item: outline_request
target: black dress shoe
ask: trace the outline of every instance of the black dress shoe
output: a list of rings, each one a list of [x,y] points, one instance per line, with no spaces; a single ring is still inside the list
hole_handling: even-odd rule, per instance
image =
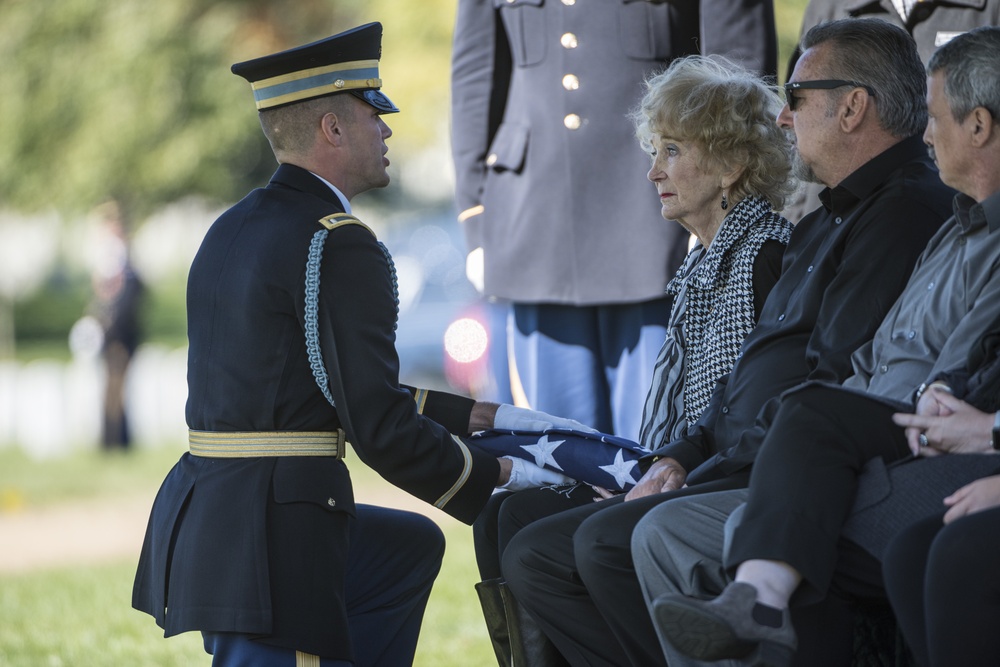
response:
[[[751,585],[735,581],[728,585],[721,595],[710,601],[704,601],[677,594],[666,594],[653,601],[653,619],[658,628],[677,650],[689,657],[706,661],[726,659],[744,659],[755,665],[782,667],[791,663],[797,646],[797,639],[787,609],[780,611],[780,624],[774,628],[755,619],[756,589]],[[780,610],[761,606],[757,611],[770,611],[774,616]]]

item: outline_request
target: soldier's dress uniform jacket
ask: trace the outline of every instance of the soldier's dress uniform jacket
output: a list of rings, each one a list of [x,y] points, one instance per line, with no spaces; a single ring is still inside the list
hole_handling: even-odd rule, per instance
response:
[[[189,351],[187,421],[193,432],[344,432],[357,455],[393,484],[470,524],[487,500],[500,473],[497,460],[451,434],[466,432],[473,400],[399,386],[395,340],[394,275],[388,253],[364,224],[319,221],[345,209],[334,191],[305,169],[282,164],[266,187],[254,191],[218,219],[210,229],[194,261],[188,283]],[[350,657],[343,589],[350,520],[356,510],[348,468],[339,456],[206,457],[185,453],[167,476],[155,500],[135,582],[133,606],[153,615],[168,636],[193,629],[266,636],[270,642],[325,656]],[[312,369],[304,333],[307,259],[312,243],[322,244],[316,329],[323,364]],[[324,374],[333,407],[316,380]],[[326,238],[314,242],[316,232],[328,228]]]
[[[1000,24],[1000,0],[811,0],[803,15],[802,34],[815,25],[827,21],[851,17],[882,19],[904,29],[913,37],[922,61],[926,63],[937,48],[955,36],[978,27]],[[788,70],[790,74],[799,55],[797,48],[791,58]],[[905,3],[912,6],[904,19],[898,8]]]
[[[484,295],[513,305],[507,327],[510,347],[497,364],[505,370],[509,357],[513,391],[535,409],[579,420],[601,430],[637,440],[640,423],[639,409],[649,385],[651,364],[664,340],[670,305],[663,291],[686,254],[688,235],[679,225],[663,220],[654,187],[646,179],[650,161],[639,147],[628,113],[641,99],[645,79],[667,68],[674,58],[701,52],[725,54],[770,74],[776,69],[776,42],[772,0],[459,0],[455,26],[452,65],[452,150],[456,174],[456,198],[469,251],[482,250]]]
[[[696,53],[724,53],[765,72],[774,73],[776,53],[772,2],[720,0],[653,2],[642,0],[460,0],[455,28],[452,73],[452,139],[456,176],[456,197],[470,249],[484,248],[485,294],[517,302],[580,305],[638,302],[662,297],[666,285],[686,254],[686,231],[662,220],[659,201],[646,177],[650,162],[639,147],[627,112],[641,100],[644,79],[666,68],[673,58]],[[700,15],[706,27],[700,35]]]

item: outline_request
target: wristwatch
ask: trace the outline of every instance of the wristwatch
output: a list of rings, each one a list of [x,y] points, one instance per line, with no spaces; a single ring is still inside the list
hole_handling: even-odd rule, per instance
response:
[[[1000,412],[996,412],[992,431],[991,446],[994,450],[1000,450]]]

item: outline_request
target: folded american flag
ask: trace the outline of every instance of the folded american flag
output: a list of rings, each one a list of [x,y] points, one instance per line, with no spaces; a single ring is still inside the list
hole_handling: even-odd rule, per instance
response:
[[[637,460],[650,452],[638,444],[625,438],[596,432],[587,432],[556,429],[550,429],[543,432],[532,432],[501,430],[490,430],[475,434],[467,440],[472,444],[496,456],[512,456],[524,459],[541,467],[560,472],[578,481],[617,491],[626,491],[636,484],[641,475]]]

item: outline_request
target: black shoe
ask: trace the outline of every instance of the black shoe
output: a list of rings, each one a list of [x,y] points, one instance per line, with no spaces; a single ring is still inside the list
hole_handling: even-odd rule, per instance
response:
[[[655,599],[652,606],[654,622],[660,631],[678,651],[689,657],[705,661],[728,659],[747,659],[754,665],[780,667],[791,664],[797,645],[797,639],[787,609],[780,611],[780,626],[772,627],[756,620],[754,613],[756,602],[756,588],[738,581],[728,585],[721,595],[710,601],[703,601],[677,594],[668,594]],[[764,608],[776,612],[774,608]]]

